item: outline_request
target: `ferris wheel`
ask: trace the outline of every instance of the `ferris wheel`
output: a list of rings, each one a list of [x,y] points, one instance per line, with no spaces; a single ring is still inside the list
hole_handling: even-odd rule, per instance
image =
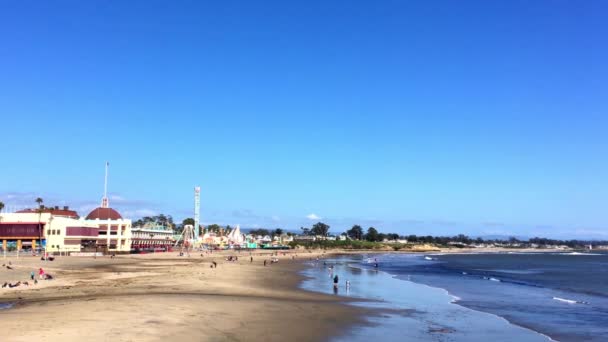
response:
[[[195,233],[194,226],[190,225],[185,225],[180,235],[175,242],[174,247],[181,246],[181,253],[185,252],[189,256],[190,252],[196,243],[197,242]]]

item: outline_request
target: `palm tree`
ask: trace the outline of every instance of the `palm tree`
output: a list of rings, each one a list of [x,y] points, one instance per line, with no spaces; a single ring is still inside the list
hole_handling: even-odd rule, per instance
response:
[[[42,242],[42,238],[41,221],[41,216],[44,207],[42,203],[43,203],[43,199],[41,197],[37,197],[35,201],[38,205],[38,209],[37,209],[39,216],[38,226],[39,234],[39,244],[41,247]]]
[[[3,209],[4,209],[5,205],[3,202],[0,202],[0,223],[2,219],[2,218],[1,214]]]

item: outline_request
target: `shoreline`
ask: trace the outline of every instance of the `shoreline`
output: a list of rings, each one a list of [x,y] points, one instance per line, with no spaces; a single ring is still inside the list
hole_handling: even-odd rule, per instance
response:
[[[475,315],[490,315],[510,328],[504,331],[507,334],[523,334],[523,336],[531,335],[536,336],[543,341],[558,341],[551,336],[527,326],[518,324],[507,319],[507,318],[490,312],[474,309],[458,303],[461,299],[457,296],[450,293],[448,289],[429,285],[421,282],[417,282],[410,279],[405,279],[399,278],[395,275],[383,270],[374,270],[374,271],[385,275],[385,276],[398,282],[405,282],[443,293],[447,300],[444,304],[453,304],[459,307],[463,310],[471,312]],[[402,306],[400,309],[395,309],[395,312],[412,310],[417,311],[416,305],[405,305],[394,302],[390,299],[386,299],[386,302]],[[350,297],[354,302],[344,304],[355,306],[366,300],[374,300],[368,297]],[[369,269],[355,266],[346,260],[344,267],[349,268],[353,268],[364,271],[369,271]],[[449,331],[449,327],[444,333],[450,334],[459,333],[458,330]],[[358,253],[361,254],[368,254],[381,255],[386,253]],[[353,255],[353,253],[344,253],[343,256]],[[374,310],[382,311],[384,309],[378,308],[374,308]],[[455,335],[451,337],[459,341],[458,337]],[[373,320],[373,316],[369,316],[369,321]],[[429,338],[432,333],[429,329]],[[427,294],[430,296],[436,296],[433,294]],[[521,333],[514,333],[519,330]],[[430,297],[427,300],[432,301]],[[378,328],[382,329],[382,325]],[[512,328],[516,330],[511,331]],[[464,340],[469,340],[465,338]],[[532,340],[537,340],[533,338]]]
[[[393,274],[385,270],[377,270],[387,275],[396,280],[414,283],[423,286],[443,291],[452,298],[451,303],[459,306],[465,309],[486,314],[491,315],[504,321],[510,325],[519,328],[524,329],[539,335],[545,338],[549,341],[561,341],[564,336],[562,332],[550,329],[550,327],[536,326],[530,324],[526,324],[526,321],[514,320],[508,317],[494,312],[474,307],[470,307],[462,302],[467,300],[467,298],[461,298],[456,295],[451,293],[447,288],[431,285],[424,282],[414,280],[410,277],[405,278],[401,278],[399,274]],[[557,253],[553,250],[545,250],[541,252],[535,251],[540,254],[561,254],[570,255],[572,251],[562,251],[561,253]],[[395,253],[368,253],[368,256],[377,256],[393,254]],[[463,253],[429,253],[429,255],[438,255],[461,254]],[[588,253],[576,253],[576,255],[604,255],[590,252]],[[533,254],[535,253],[522,252],[519,254]],[[487,254],[485,253],[465,253],[468,254]],[[499,254],[514,254],[510,253],[500,252]],[[597,295],[595,294],[583,293],[586,295]],[[585,304],[590,304],[587,302],[579,302]],[[352,268],[357,266],[348,265]]]
[[[558,340],[553,339],[551,336],[527,326],[521,325],[511,321],[505,317],[499,315],[494,313],[480,310],[473,309],[459,303],[463,299],[453,294],[447,289],[440,287],[433,286],[423,283],[414,281],[410,279],[400,279],[396,276],[384,271],[379,271],[387,273],[390,276],[400,281],[407,281],[424,286],[434,289],[442,290],[449,296],[453,299],[449,302],[452,304],[457,305],[466,309],[491,315],[503,320],[512,326],[528,330],[532,332],[540,335],[544,337],[549,341],[558,342]]]

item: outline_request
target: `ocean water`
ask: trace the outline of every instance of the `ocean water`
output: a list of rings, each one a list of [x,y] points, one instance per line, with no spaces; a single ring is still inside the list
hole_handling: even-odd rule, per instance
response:
[[[513,323],[540,332],[560,341],[608,341],[608,253],[499,253],[495,254],[463,254],[418,256],[414,255],[382,255],[380,268],[400,279],[405,279],[445,289],[459,298],[458,304],[475,310],[491,313],[503,317]]]
[[[438,255],[400,254],[373,255],[358,257],[341,257],[314,263],[304,272],[308,279],[301,285],[308,290],[333,293],[332,277],[337,274],[340,278],[340,286],[336,294],[357,298],[376,299],[374,303],[360,302],[354,304],[381,309],[382,314],[370,318],[372,325],[354,328],[347,336],[338,337],[335,341],[363,341],[378,337],[383,341],[422,340],[447,341],[547,341],[551,339],[562,341],[608,341],[608,254],[531,253],[527,254],[468,254]],[[351,286],[347,291],[345,280],[350,280]],[[373,267],[375,258],[378,262],[378,268]]]
[[[548,337],[528,329],[513,325],[504,319],[495,315],[473,310],[453,303],[456,298],[442,289],[396,278],[389,273],[370,268],[360,260],[344,257],[326,260],[316,263],[311,263],[311,267],[303,272],[307,279],[303,282],[302,287],[309,290],[326,293],[334,293],[332,277],[338,275],[340,279],[340,286],[335,294],[355,298],[353,305],[357,305],[377,309],[369,318],[370,324],[353,327],[346,335],[333,338],[333,342],[351,342],[376,340],[383,341],[485,341],[500,342],[504,341],[543,342],[550,341]],[[372,302],[355,301],[359,298],[375,300]],[[345,285],[346,280],[350,281],[351,286],[348,290]]]

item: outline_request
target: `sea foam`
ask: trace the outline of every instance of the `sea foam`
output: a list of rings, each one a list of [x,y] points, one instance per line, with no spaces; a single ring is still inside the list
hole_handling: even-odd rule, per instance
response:
[[[558,301],[567,303],[572,304],[590,304],[587,302],[583,301],[579,301],[568,299],[566,299],[558,297],[553,297],[553,299]]]

